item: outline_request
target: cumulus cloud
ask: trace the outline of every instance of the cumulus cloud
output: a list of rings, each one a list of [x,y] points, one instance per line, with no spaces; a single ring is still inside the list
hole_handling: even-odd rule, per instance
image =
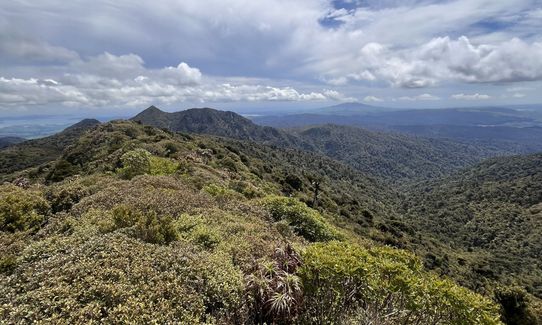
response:
[[[100,107],[105,106],[139,106],[154,103],[172,104],[187,101],[193,102],[268,101],[306,101],[345,100],[352,99],[334,90],[326,89],[320,92],[301,92],[291,87],[278,87],[255,83],[251,84],[221,82],[210,77],[205,79],[200,70],[182,62],[176,66],[157,69],[147,69],[142,58],[133,54],[116,56],[108,52],[85,60],[79,59],[62,68],[56,67],[45,71],[46,76],[30,78],[12,78],[0,77],[0,106],[43,105],[58,104],[68,106]],[[242,81],[251,81],[246,78]]]
[[[99,100],[99,95],[105,96],[104,103],[117,102],[106,97],[115,95],[99,91],[124,89],[131,94],[141,92],[165,99],[200,94],[206,98],[225,98],[230,91],[233,98],[284,98],[296,98],[300,100],[316,100],[323,97],[329,100],[347,101],[356,100],[335,91],[313,90],[324,81],[338,90],[348,89],[347,93],[370,93],[371,89],[354,87],[411,88],[446,87],[463,83],[473,84],[484,83],[506,87],[515,82],[542,81],[541,8],[534,0],[499,1],[479,0],[428,1],[424,0],[373,0],[357,1],[306,0],[290,1],[279,0],[257,1],[235,0],[223,1],[169,0],[135,3],[130,0],[95,0],[90,11],[84,1],[74,2],[67,6],[59,5],[58,0],[7,1],[0,12],[0,63],[9,63],[2,66],[0,72],[6,79],[51,79],[59,83],[42,87],[74,87],[91,101]],[[251,81],[248,85],[258,96],[247,96],[244,84],[235,82],[233,76],[244,76],[275,81],[270,85]],[[479,23],[489,21],[506,22],[506,28],[489,30]],[[2,93],[3,97],[13,101],[22,95],[14,93]],[[389,98],[397,98],[402,89],[391,89]],[[55,66],[55,72],[42,71],[44,65]],[[347,3],[346,8],[337,8],[337,3]],[[224,84],[230,84],[235,90],[228,89]],[[299,83],[293,88],[291,79]],[[409,100],[425,100],[413,96]]]
[[[516,38],[496,45],[473,45],[467,37],[463,36],[455,40],[445,37],[436,38],[416,48],[399,50],[377,43],[370,43],[363,46],[355,57],[350,60],[343,62],[343,68],[334,70],[323,78],[333,84],[345,84],[351,81],[367,81],[380,80],[388,82],[391,86],[407,88],[422,88],[432,86],[442,81],[460,81],[470,83],[490,83],[542,80],[542,61],[538,58],[542,57],[542,43],[534,43],[530,44]]]
[[[486,100],[491,99],[491,96],[484,94],[474,93],[476,94],[469,94],[459,93],[461,94],[457,94],[451,95],[452,100],[453,99],[460,100]]]

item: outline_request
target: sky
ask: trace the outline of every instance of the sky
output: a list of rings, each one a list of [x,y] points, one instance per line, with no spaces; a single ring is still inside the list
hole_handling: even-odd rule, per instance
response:
[[[166,110],[205,107],[258,111],[263,110],[320,107],[346,102],[357,102],[379,106],[414,108],[535,104],[542,103],[542,0],[165,0],[145,1],[113,0],[11,0],[0,2],[0,116],[92,112],[97,114],[136,111],[153,104]]]

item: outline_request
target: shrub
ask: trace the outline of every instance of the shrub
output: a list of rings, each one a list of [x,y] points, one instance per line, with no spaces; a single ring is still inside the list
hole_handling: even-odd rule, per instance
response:
[[[298,316],[302,309],[303,304],[301,283],[299,277],[295,274],[301,263],[300,257],[289,244],[284,247],[280,247],[275,250],[272,260],[263,260],[258,263],[250,275],[246,277],[247,284],[246,289],[252,303],[250,314],[252,318],[252,322],[256,324],[290,324],[296,321]]]
[[[21,257],[25,261],[24,272],[17,272],[9,277],[3,277],[0,283],[0,323],[17,324],[23,323],[114,324],[219,324],[244,323],[242,300],[243,288],[242,276],[226,254],[214,254],[194,249],[191,244],[178,242],[169,246],[149,245],[118,232],[90,237],[68,236],[34,243],[32,250],[25,250]],[[35,255],[35,250],[47,253]]]
[[[111,232],[119,229],[128,228],[132,228],[134,237],[138,238],[145,242],[164,245],[169,243],[178,239],[178,231],[171,216],[159,216],[156,212],[152,211],[144,213],[133,209],[125,205],[119,205],[114,208],[111,213],[112,217],[112,224],[102,224],[101,228],[103,232]]]
[[[529,299],[526,292],[520,288],[498,288],[495,294],[495,299],[501,306],[502,320],[507,324],[516,325],[532,325],[539,324],[536,316],[529,306]]]
[[[50,204],[53,213],[56,213],[69,210],[84,197],[88,195],[88,191],[81,186],[73,185],[64,185],[62,186],[52,187],[46,192],[45,197]]]
[[[51,171],[47,174],[46,179],[51,182],[59,182],[71,176],[75,175],[80,172],[80,168],[77,166],[64,159],[59,159],[61,160],[57,161]]]
[[[138,175],[150,173],[151,169],[151,165],[150,160],[151,154],[147,151],[143,149],[137,149],[124,153],[120,159],[122,164],[122,168],[118,169],[118,173],[123,177],[127,179],[130,179]]]
[[[29,230],[40,226],[44,221],[50,210],[49,205],[39,192],[28,190],[24,190],[11,185],[0,187],[0,231],[12,232]]]
[[[339,238],[338,236],[332,228],[326,223],[321,215],[315,210],[308,207],[303,203],[293,198],[280,197],[276,196],[266,197],[262,202],[263,206],[268,210],[275,221],[279,221],[286,220],[295,233],[310,241],[325,241]]]
[[[219,200],[231,200],[240,199],[243,197],[237,192],[222,186],[215,184],[210,184],[205,186],[204,186],[202,190],[207,193]]]
[[[169,159],[155,156],[151,156],[149,159],[150,167],[149,173],[152,175],[170,175],[175,173],[180,168],[179,164],[174,162]]]
[[[378,248],[366,249],[359,246],[335,241],[315,244],[308,248],[303,256],[303,264],[299,273],[303,283],[305,298],[305,309],[304,320],[309,323],[343,323],[347,322],[364,323],[409,324],[500,324],[497,307],[489,300],[464,288],[460,287],[448,280],[443,280],[432,274],[424,272],[419,260],[408,252],[387,248]]]
[[[239,193],[243,194],[246,198],[251,199],[258,197],[262,197],[264,194],[262,190],[248,182],[244,181],[236,181],[238,182],[233,182],[230,186],[232,189]]]
[[[212,230],[207,227],[203,225],[199,225],[192,231],[191,236],[196,244],[206,249],[213,249],[219,244],[220,240],[220,236],[216,231]]]

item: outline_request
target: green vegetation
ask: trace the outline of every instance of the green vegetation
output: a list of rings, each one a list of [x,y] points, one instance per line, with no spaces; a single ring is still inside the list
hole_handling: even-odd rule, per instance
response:
[[[441,279],[423,271],[421,264],[417,258],[405,252],[387,248],[375,247],[368,249],[345,243],[331,242],[327,244],[317,244],[309,247],[303,256],[305,263],[299,270],[305,294],[306,316],[307,323],[327,324],[334,323],[357,323],[368,324],[377,322],[389,324],[499,324],[496,307],[493,302],[456,285],[451,281]]]
[[[404,197],[378,180],[322,155],[294,149],[281,149],[251,142],[169,132],[127,121],[115,121],[84,131],[53,160],[42,164],[35,161],[1,176],[7,180],[23,177],[30,179],[0,186],[0,319],[8,323],[30,322],[107,323],[207,323],[211,324],[268,323],[282,324],[379,322],[386,324],[424,323],[445,324],[499,324],[499,307],[491,298],[500,303],[502,318],[512,323],[517,315],[523,315],[522,320],[536,318],[534,291],[523,293],[486,290],[499,281],[482,275],[473,282],[468,272],[470,258],[464,269],[458,269],[461,246],[448,247],[435,239],[437,235],[425,228],[414,210],[400,204]],[[424,263],[404,249],[415,251],[425,257]],[[523,200],[534,216],[538,213],[527,198]],[[405,221],[399,213],[403,208],[413,219]],[[418,229],[429,239],[419,238]],[[485,296],[464,287],[476,289]]]
[[[295,233],[310,241],[325,241],[337,238],[338,236],[331,226],[327,224],[322,216],[316,211],[307,207],[306,205],[293,198],[281,197],[268,197],[263,200],[262,204],[270,213],[274,221],[286,221],[288,225],[292,228]]]
[[[45,220],[50,211],[50,207],[48,203],[38,191],[26,191],[17,187],[8,185],[1,187],[0,196],[0,231],[8,232],[23,231],[30,230],[40,226]]]

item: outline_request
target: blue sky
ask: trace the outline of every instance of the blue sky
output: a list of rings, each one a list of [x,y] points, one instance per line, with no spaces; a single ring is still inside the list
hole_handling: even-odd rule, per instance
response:
[[[316,107],[353,101],[382,106],[405,107],[435,107],[531,104],[542,102],[542,3],[538,0],[268,0],[159,0],[148,2],[121,0],[68,1],[52,0],[29,1],[11,0],[0,3],[0,115],[9,115],[90,111],[99,113],[138,110],[152,104],[171,110],[199,106],[246,110]]]

